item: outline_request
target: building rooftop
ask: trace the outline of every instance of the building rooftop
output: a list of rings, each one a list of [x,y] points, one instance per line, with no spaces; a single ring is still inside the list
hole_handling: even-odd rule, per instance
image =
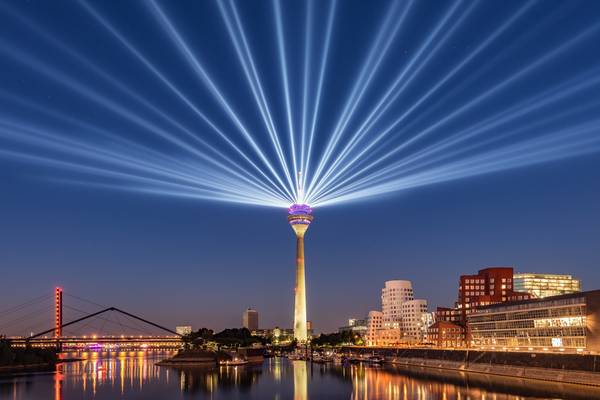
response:
[[[521,305],[525,304],[540,303],[556,300],[568,299],[575,298],[592,296],[596,296],[600,297],[600,290],[594,290],[590,291],[580,292],[548,297],[542,298],[533,298],[528,300],[508,301],[501,303],[493,304],[485,306],[481,306],[474,310],[473,314],[487,310],[492,309],[496,309],[502,307],[508,307]]]

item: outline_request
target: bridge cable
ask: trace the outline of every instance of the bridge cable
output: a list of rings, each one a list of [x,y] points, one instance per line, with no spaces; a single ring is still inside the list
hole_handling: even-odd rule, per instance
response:
[[[15,312],[41,301],[46,300],[53,297],[53,295],[50,295],[46,294],[27,301],[18,305],[10,307],[6,309],[0,311],[0,316],[5,315],[7,315]]]

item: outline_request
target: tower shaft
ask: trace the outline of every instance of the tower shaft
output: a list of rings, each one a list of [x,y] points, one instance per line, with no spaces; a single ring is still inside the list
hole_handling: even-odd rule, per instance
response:
[[[305,273],[304,254],[304,232],[296,231],[296,275],[295,298],[294,327],[294,338],[301,342],[306,342],[307,338],[307,324],[306,301]]]
[[[294,317],[294,338],[300,343],[306,343],[308,339],[305,278],[304,247],[304,236],[309,226],[313,220],[312,211],[309,205],[303,204],[292,204],[288,211],[288,220],[296,236],[296,277],[295,294]]]

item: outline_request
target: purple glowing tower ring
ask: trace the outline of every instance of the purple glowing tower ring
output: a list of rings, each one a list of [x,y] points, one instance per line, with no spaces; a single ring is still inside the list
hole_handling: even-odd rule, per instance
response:
[[[305,204],[294,204],[289,207],[288,212],[288,220],[291,225],[301,224],[308,225],[312,222],[313,218],[312,213],[312,209],[309,205]]]

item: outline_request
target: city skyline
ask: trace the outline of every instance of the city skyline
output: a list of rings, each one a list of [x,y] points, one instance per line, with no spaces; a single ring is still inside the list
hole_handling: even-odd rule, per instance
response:
[[[317,332],[333,332],[351,316],[362,318],[376,308],[382,281],[409,280],[431,309],[454,301],[460,273],[496,266],[513,266],[517,272],[570,274],[581,280],[584,291],[600,288],[600,209],[599,104],[594,100],[600,81],[600,56],[588,50],[600,37],[600,28],[591,11],[583,12],[580,4],[513,3],[488,5],[454,3],[443,9],[403,2],[367,6],[350,2],[283,8],[237,6],[274,118],[286,158],[282,163],[270,127],[263,127],[264,108],[255,104],[256,85],[248,90],[247,72],[241,66],[224,14],[236,19],[229,2],[224,11],[212,3],[179,8],[158,1],[158,6],[107,6],[82,2],[61,10],[39,3],[10,2],[0,6],[7,23],[0,44],[0,58],[5,65],[0,94],[0,175],[2,198],[0,208],[0,257],[3,284],[0,303],[9,307],[60,287],[103,304],[122,307],[172,327],[183,325],[220,329],[240,326],[240,314],[250,303],[260,314],[261,326],[293,328],[295,247],[285,222],[287,205],[304,198],[304,182],[307,200],[313,199],[315,221],[306,250],[306,314]],[[275,173],[264,167],[254,171],[231,148],[209,135],[208,131],[102,22],[120,32],[208,115],[258,165],[261,161],[249,144],[232,133],[239,127],[201,80],[173,32],[181,34],[235,109]],[[130,154],[132,164],[157,160],[142,178],[164,177],[158,169],[167,168],[171,177],[189,173],[215,184],[214,191],[184,189],[168,195],[167,184],[143,187],[138,179],[120,181],[106,172],[117,160],[93,158],[102,153]],[[313,167],[285,142],[289,130],[307,132],[304,111],[313,116],[318,85],[303,87],[303,59],[317,77],[323,57],[322,42],[333,14],[332,35],[315,136]],[[176,131],[176,123],[187,127],[242,172],[261,183],[254,186],[177,150],[149,133]],[[362,123],[404,70],[410,78],[399,100],[381,104],[386,110],[371,134],[360,137]],[[336,187],[352,170],[354,156],[388,160],[373,167],[390,174],[380,183],[371,173]],[[444,82],[414,115],[369,153],[371,143],[439,82]],[[99,76],[96,67],[175,121],[169,125]],[[426,140],[400,157],[386,154],[416,137]],[[282,45],[287,56],[289,86],[280,84]],[[374,46],[383,34],[411,33],[404,42],[400,39]],[[305,31],[293,13],[313,17],[314,30]],[[157,152],[157,159],[143,158],[129,142]],[[304,52],[305,32],[313,33],[311,52]],[[98,136],[96,129],[112,133],[127,143]],[[272,26],[260,26],[259,20],[281,15]],[[391,174],[412,159],[404,176]],[[112,111],[95,96],[111,99]],[[339,133],[340,142],[331,148],[328,141]],[[432,165],[419,161],[433,151]],[[455,76],[450,73],[466,59],[464,68]],[[375,67],[375,53],[387,54]],[[94,155],[83,153],[83,145],[92,146]],[[388,12],[403,24],[389,23]],[[49,143],[42,141],[44,134],[54,135]],[[80,126],[64,122],[72,116]],[[298,133],[298,144],[309,141]],[[61,169],[60,162],[76,165]],[[232,194],[231,187],[247,191]],[[481,54],[473,52],[485,43]]]

